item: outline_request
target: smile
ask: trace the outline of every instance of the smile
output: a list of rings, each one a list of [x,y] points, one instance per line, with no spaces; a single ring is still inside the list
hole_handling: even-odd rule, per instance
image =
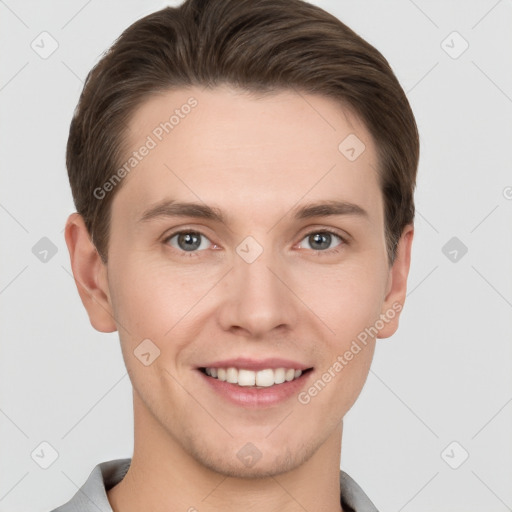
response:
[[[295,380],[301,377],[302,374],[310,370],[302,370],[290,368],[269,368],[256,371],[234,367],[220,368],[207,367],[199,369],[208,376],[218,380],[243,387],[263,388],[281,384]]]

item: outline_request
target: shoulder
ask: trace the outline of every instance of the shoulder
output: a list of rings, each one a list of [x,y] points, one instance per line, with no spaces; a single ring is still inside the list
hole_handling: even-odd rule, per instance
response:
[[[360,486],[347,473],[340,469],[340,486],[341,502],[344,512],[378,512],[378,510]]]
[[[100,463],[96,465],[83,485],[68,502],[51,511],[52,512],[112,512],[107,496],[107,491],[121,481],[124,478],[132,460],[128,458],[126,459],[116,459]]]

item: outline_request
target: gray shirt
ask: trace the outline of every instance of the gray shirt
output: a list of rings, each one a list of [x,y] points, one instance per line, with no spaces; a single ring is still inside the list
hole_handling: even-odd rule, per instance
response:
[[[107,497],[106,492],[122,480],[126,474],[131,462],[131,458],[107,461],[96,465],[85,483],[68,502],[51,512],[113,512]],[[356,482],[346,473],[340,469],[341,504],[344,511],[351,512],[379,512]]]

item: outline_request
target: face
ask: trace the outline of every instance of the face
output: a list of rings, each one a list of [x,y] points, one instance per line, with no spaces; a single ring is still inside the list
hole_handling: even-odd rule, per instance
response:
[[[113,200],[106,277],[106,308],[110,308],[119,332],[124,359],[134,388],[136,424],[158,426],[159,434],[205,467],[229,476],[258,476],[281,473],[299,466],[339,433],[342,419],[357,398],[366,379],[374,351],[375,337],[387,337],[396,329],[403,284],[404,264],[399,256],[396,281],[386,255],[383,198],[378,184],[376,148],[366,128],[356,117],[329,98],[285,91],[260,98],[225,86],[207,91],[196,88],[172,91],[151,98],[137,110],[130,124],[129,144],[138,160],[124,179]],[[161,126],[178,109],[171,129]]]

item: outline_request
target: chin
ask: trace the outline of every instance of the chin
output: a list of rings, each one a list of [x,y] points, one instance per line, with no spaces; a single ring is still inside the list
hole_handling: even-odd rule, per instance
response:
[[[219,450],[219,446],[209,449],[204,446],[200,447],[194,445],[190,454],[198,463],[216,473],[233,478],[250,479],[274,477],[288,472],[300,466],[314,454],[316,447],[311,445],[302,446],[295,449],[289,446],[282,446],[278,447],[268,446],[260,450],[250,443],[241,443],[242,448],[236,450],[229,447]]]

